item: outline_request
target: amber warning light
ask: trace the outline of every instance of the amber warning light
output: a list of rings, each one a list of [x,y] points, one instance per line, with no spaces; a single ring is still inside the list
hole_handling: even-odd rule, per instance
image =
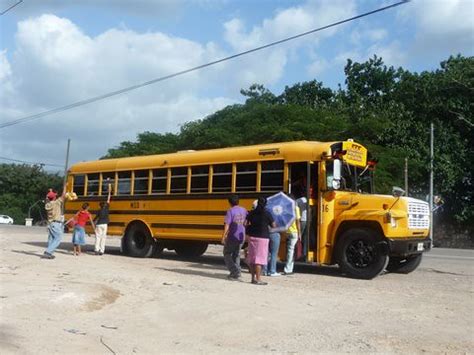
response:
[[[340,151],[336,151],[333,153],[331,158],[333,159],[337,159],[342,160],[343,156],[347,154],[347,150],[338,150]]]
[[[374,171],[378,162],[378,160],[376,159],[372,159],[367,162],[368,168],[370,171]]]

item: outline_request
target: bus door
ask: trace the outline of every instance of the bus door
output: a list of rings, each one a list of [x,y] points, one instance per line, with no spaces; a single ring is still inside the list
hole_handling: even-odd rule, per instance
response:
[[[305,228],[301,231],[302,235],[303,255],[300,261],[311,262],[317,261],[316,256],[317,244],[317,209],[318,205],[317,201],[318,181],[318,164],[313,162],[303,162],[301,163],[292,163],[288,165],[289,170],[288,175],[288,192],[298,199],[304,197],[306,201],[299,200],[299,205],[301,213],[306,215],[306,224],[302,223],[301,226]],[[281,243],[280,252],[281,260],[286,260],[286,238],[282,238]]]

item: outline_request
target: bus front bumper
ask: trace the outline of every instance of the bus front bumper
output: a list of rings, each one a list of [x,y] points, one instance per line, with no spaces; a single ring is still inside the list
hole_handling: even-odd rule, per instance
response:
[[[431,249],[431,242],[429,238],[398,238],[396,239],[388,239],[389,256],[396,256],[403,257],[428,251]]]

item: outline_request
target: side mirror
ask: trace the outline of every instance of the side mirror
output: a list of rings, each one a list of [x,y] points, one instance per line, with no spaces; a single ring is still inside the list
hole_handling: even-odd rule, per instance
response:
[[[404,195],[405,193],[405,192],[402,188],[395,186],[392,189],[392,195],[395,197],[399,197]]]
[[[337,159],[336,158],[333,162],[333,173],[332,188],[334,189],[338,189],[340,188],[341,176],[341,167],[342,165],[341,160]]]

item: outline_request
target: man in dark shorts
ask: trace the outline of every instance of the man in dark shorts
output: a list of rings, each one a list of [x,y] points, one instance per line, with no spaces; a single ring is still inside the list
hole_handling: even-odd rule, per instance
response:
[[[230,273],[228,277],[229,280],[237,280],[241,277],[240,260],[240,250],[245,238],[245,229],[244,225],[247,215],[247,210],[239,205],[239,197],[236,195],[231,195],[228,200],[231,207],[226,214],[224,222],[224,231],[222,239],[222,243],[224,246],[223,254],[225,263]]]

